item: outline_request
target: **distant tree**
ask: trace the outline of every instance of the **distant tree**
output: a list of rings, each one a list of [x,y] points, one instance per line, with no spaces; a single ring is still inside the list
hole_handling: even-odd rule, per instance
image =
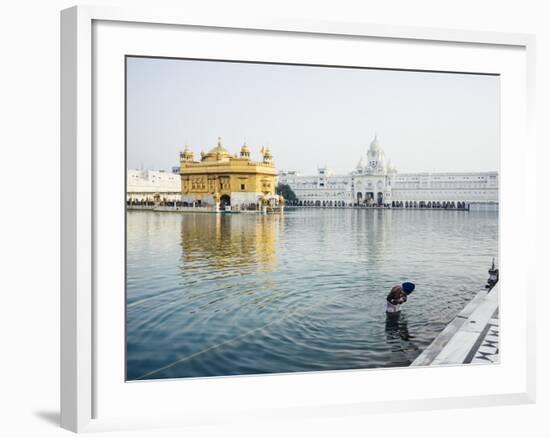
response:
[[[293,203],[297,201],[297,199],[296,195],[289,185],[285,184],[279,183],[276,188],[276,194],[283,196],[283,197],[288,204]]]

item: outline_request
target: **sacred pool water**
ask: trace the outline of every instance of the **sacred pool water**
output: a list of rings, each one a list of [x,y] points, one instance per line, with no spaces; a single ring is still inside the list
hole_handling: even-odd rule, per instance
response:
[[[295,209],[281,214],[224,214],[127,211],[127,380],[150,379],[408,366],[485,283],[492,258],[498,256],[498,211],[478,211],[344,209]],[[399,320],[386,320],[385,298],[392,286],[408,280],[417,284],[416,289],[404,306]]]

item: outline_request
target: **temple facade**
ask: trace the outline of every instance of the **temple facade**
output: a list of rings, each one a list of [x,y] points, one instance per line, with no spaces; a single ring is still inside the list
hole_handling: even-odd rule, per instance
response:
[[[253,210],[265,205],[276,206],[283,200],[275,193],[277,173],[273,160],[272,152],[268,148],[262,147],[260,151],[261,159],[255,162],[251,157],[251,152],[246,143],[241,146],[239,154],[232,154],[224,148],[219,138],[217,145],[207,152],[201,152],[199,160],[195,160],[193,152],[186,146],[180,154],[181,201],[184,205],[203,206],[214,206],[218,205],[222,208],[238,210],[247,209]]]
[[[294,171],[280,171],[278,183],[288,184],[296,194],[299,205],[312,206],[384,206],[388,207],[437,208],[450,206],[454,208],[466,208],[473,204],[498,206],[498,172],[460,172],[448,173],[440,172],[400,173],[390,164],[376,136],[372,141],[365,156],[361,157],[354,170],[346,174],[334,174],[327,168],[319,168],[316,175],[306,176]]]

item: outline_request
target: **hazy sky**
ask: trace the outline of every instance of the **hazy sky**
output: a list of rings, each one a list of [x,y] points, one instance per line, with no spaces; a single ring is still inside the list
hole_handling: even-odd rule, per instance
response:
[[[179,152],[187,143],[198,159],[201,150],[207,151],[216,145],[218,136],[231,153],[238,152],[245,139],[251,150],[253,157],[258,160],[261,144],[271,147],[277,170],[297,170],[307,175],[316,172],[317,167],[326,165],[337,172],[348,172],[354,169],[360,157],[364,155],[376,132],[382,148],[399,172],[436,171],[479,171],[498,170],[499,132],[499,78],[492,76],[257,64],[139,58],[129,58],[127,69],[128,168],[167,169],[179,165]]]

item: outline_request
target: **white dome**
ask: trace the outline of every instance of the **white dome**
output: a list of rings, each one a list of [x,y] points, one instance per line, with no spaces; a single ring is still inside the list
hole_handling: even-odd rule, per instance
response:
[[[379,143],[377,136],[376,134],[370,145],[370,148],[368,148],[372,151],[379,151],[380,148]]]

